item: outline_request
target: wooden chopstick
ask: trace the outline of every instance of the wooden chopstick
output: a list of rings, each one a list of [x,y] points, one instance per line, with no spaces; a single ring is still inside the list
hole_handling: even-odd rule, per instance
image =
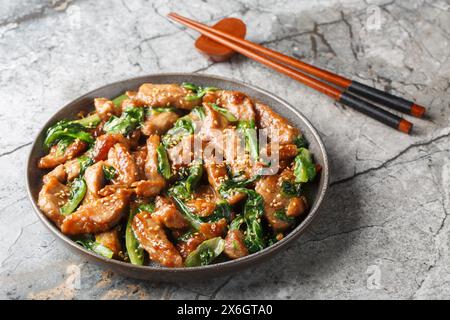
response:
[[[213,33],[224,38],[235,42],[244,47],[256,52],[262,53],[268,57],[298,69],[306,73],[328,82],[332,83],[349,91],[375,102],[391,108],[398,111],[418,117],[422,117],[426,110],[424,107],[407,100],[377,89],[328,71],[311,65],[291,57],[241,38],[235,37],[225,32],[212,28],[190,19],[179,15],[175,13],[170,13],[169,16],[189,23],[194,26],[206,28]]]
[[[297,70],[293,69],[278,62],[273,61],[240,45],[235,41],[226,39],[212,32],[213,29],[197,22],[194,25],[191,20],[172,13],[171,12],[168,16],[176,21],[197,31],[211,39],[236,51],[271,68],[292,78],[316,90],[325,94],[339,102],[365,114],[368,116],[402,132],[409,134],[412,128],[412,123],[370,103],[357,97],[350,93],[341,90],[307,75]]]

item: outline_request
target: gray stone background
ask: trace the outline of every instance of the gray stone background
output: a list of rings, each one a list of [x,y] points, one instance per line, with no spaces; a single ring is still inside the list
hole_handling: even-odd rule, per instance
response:
[[[449,119],[450,67],[450,1],[353,1],[253,1],[194,0],[186,1],[0,0],[0,271],[0,298],[15,299],[33,298],[158,299],[271,298],[277,299],[442,298],[450,298],[449,205],[450,169],[449,153],[450,131]],[[287,100],[307,116],[320,132],[329,152],[332,169],[332,183],[329,196],[319,216],[307,233],[289,249],[267,262],[230,277],[190,284],[159,284],[128,279],[90,263],[65,250],[37,219],[26,196],[24,181],[24,166],[31,142],[43,123],[62,106],[84,93],[102,85],[126,78],[160,72],[195,72],[232,77],[267,89]],[[172,10],[204,22],[212,23],[225,16],[239,17],[247,23],[249,39],[374,86],[411,98],[428,107],[429,120],[415,120],[414,135],[408,136],[397,132],[341,106],[293,81],[241,56],[236,56],[228,63],[211,63],[193,49],[193,41],[197,35],[167,20],[164,15]]]

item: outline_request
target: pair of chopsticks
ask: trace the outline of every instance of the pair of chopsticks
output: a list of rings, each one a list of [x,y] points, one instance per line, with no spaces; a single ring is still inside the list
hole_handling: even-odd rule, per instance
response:
[[[371,103],[371,101],[400,112],[421,118],[425,112],[425,108],[412,102],[363,84],[311,65],[249,41],[235,37],[229,34],[184,17],[173,12],[167,15],[172,19],[237,52],[261,63],[298,81],[318,91],[327,95],[337,101],[389,126],[405,133],[409,134],[412,128],[412,123]]]

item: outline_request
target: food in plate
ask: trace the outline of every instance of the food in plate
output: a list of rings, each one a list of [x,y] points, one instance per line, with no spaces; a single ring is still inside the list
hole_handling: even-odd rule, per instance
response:
[[[305,185],[312,182],[320,170],[320,165],[316,165],[301,132],[268,106],[240,92],[200,86],[191,83],[175,84],[159,84],[145,83],[136,91],[129,91],[111,100],[102,96],[93,100],[94,110],[75,119],[64,119],[52,125],[46,132],[44,147],[49,151],[36,165],[45,171],[38,199],[39,208],[63,233],[85,248],[107,258],[119,260],[137,265],[157,264],[164,267],[195,267],[243,257],[257,252],[283,239],[307,214],[308,202],[304,193]]]

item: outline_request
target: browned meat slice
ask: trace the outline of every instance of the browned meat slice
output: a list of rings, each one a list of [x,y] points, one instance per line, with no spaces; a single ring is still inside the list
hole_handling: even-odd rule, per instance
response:
[[[60,208],[67,202],[69,193],[69,188],[63,184],[54,176],[48,176],[45,180],[45,182],[39,194],[38,201],[38,205],[39,207],[49,219],[53,221],[56,225],[61,226],[62,223],[65,217],[60,212]]]
[[[207,161],[204,166],[206,171],[209,183],[214,189],[218,194],[218,192],[220,187],[224,181],[228,179],[228,175],[227,168],[225,163],[217,163],[213,161]]]
[[[239,120],[243,120],[248,121],[255,120],[255,112],[254,108],[253,103],[249,97],[242,92],[236,91],[221,90],[209,93],[204,97],[203,101],[207,103],[214,103],[228,110]]]
[[[106,197],[112,195],[120,189],[128,190],[128,192],[133,193],[134,191],[135,190],[131,187],[126,185],[114,184],[106,184],[102,189],[98,191],[98,195],[101,197]]]
[[[297,146],[294,144],[285,144],[279,146],[279,158],[280,160],[291,159],[295,157],[297,155],[298,151]]]
[[[129,134],[129,138],[128,139],[130,143],[130,149],[136,149],[139,145],[140,138],[142,134],[140,128],[136,129]]]
[[[64,153],[68,160],[72,159],[80,155],[87,149],[88,145],[87,143],[82,141],[78,139],[77,139],[68,146]]]
[[[258,180],[256,184],[255,191],[259,193],[264,199],[265,213],[265,217],[272,228],[276,231],[283,231],[287,229],[295,223],[295,220],[290,218],[298,216],[304,213],[306,209],[306,204],[303,197],[289,197],[282,194],[281,187],[283,181],[294,181],[293,171],[289,168],[287,168],[279,175],[265,176]]]
[[[277,218],[276,212],[279,210],[284,210],[288,204],[286,200],[280,193],[278,182],[278,175],[273,175],[269,176],[265,176],[258,180],[256,184],[255,191],[263,197],[264,201],[265,217],[272,228],[276,231],[283,231],[289,228],[292,224],[291,222],[284,219]]]
[[[145,166],[147,155],[147,150],[146,146],[144,147],[139,149],[139,150],[132,152],[132,155],[137,168],[138,174],[138,179],[140,180],[145,179]]]
[[[66,162],[64,165],[65,172],[67,173],[67,180],[71,181],[77,177],[80,173],[80,164],[77,158]]]
[[[86,197],[89,198],[95,199],[99,197],[98,193],[104,185],[104,177],[103,166],[105,162],[101,161],[87,168],[85,172],[84,177],[87,187],[87,193]]]
[[[220,186],[225,180],[229,179],[227,169],[225,163],[218,163],[211,161],[207,161],[204,166],[207,174],[209,183],[215,190],[217,195],[220,196],[219,191]],[[226,199],[231,205],[235,204],[245,198],[245,194],[243,193],[236,192]]]
[[[106,160],[108,155],[109,150],[117,143],[121,143],[128,148],[130,144],[129,140],[120,134],[105,134],[100,136],[96,139],[92,154],[92,157],[96,162],[102,160]]]
[[[43,176],[43,182],[44,184],[48,182],[51,179],[49,178],[54,178],[58,179],[59,182],[64,183],[66,182],[67,178],[67,174],[65,169],[65,165],[59,165],[47,174]]]
[[[300,215],[306,211],[308,207],[308,205],[305,197],[303,196],[299,196],[301,197],[293,197],[289,203],[287,208],[286,209],[286,216],[291,217],[295,217]]]
[[[214,191],[210,186],[203,185],[198,188],[194,195],[193,199],[186,201],[186,205],[192,212],[201,217],[206,217],[212,214],[216,207],[217,197]]]
[[[262,170],[265,166],[267,170],[267,165],[260,161],[254,161],[248,152],[246,152],[245,139],[242,132],[233,128],[228,128],[224,130],[224,148],[223,154],[232,177],[241,176],[246,179],[250,179],[256,175],[260,174],[261,168]],[[269,164],[269,161],[265,162]]]
[[[156,107],[166,107],[170,106],[175,107],[181,109],[185,109],[190,110],[194,107],[200,105],[202,99],[198,99],[190,100],[186,99],[187,96],[192,95],[192,92],[176,84],[154,84],[149,83],[141,85],[137,94],[132,100],[137,100],[149,106]]]
[[[120,253],[122,249],[120,240],[119,235],[119,229],[120,228],[116,227],[112,229],[95,235],[95,240],[99,243],[110,249],[114,254],[113,258],[118,258]]]
[[[162,227],[153,220],[149,212],[139,212],[133,219],[132,224],[132,228],[141,245],[149,254],[151,260],[165,267],[181,267],[183,264],[180,254],[172,243],[168,239]]]
[[[200,154],[203,148],[199,147],[198,149],[194,148],[195,143],[200,143],[197,145],[201,146],[201,143],[200,139],[195,140],[195,135],[190,135],[182,138],[180,142],[173,146],[167,149],[168,158],[169,158],[172,168],[178,169],[182,167],[187,167],[195,158],[202,159]],[[194,155],[194,151],[198,151],[198,155]]]
[[[116,169],[117,173],[116,177],[113,180],[114,183],[127,185],[131,185],[137,179],[138,175],[138,169],[131,154],[129,153],[128,149],[124,144],[120,143],[116,143],[108,152],[108,157],[107,164],[112,166]]]
[[[124,215],[128,206],[130,195],[130,191],[123,189],[118,189],[115,193],[106,197],[97,199],[78,208],[77,211],[66,217],[63,222],[61,227],[61,231],[66,234],[73,235],[91,233],[97,233],[106,231],[116,225]]]
[[[224,252],[228,257],[232,259],[236,259],[248,255],[249,253],[244,241],[244,235],[242,231],[238,230],[229,230],[225,239],[225,247]]]
[[[178,241],[176,245],[177,248],[180,254],[183,258],[184,259],[193,251],[204,241],[207,240],[205,236],[201,233],[195,232],[192,236],[187,239],[183,241]]]
[[[200,226],[200,230],[198,231],[204,235],[205,235],[206,239],[214,238],[215,237],[219,237],[223,236],[226,230],[228,225],[226,219],[223,218],[216,222],[206,223],[202,223]]]
[[[84,142],[78,139],[76,139],[70,144],[62,154],[58,151],[57,145],[52,146],[49,154],[40,159],[38,166],[41,169],[50,169],[54,168],[59,165],[64,163],[68,160],[72,159],[78,156],[87,149],[87,143]]]
[[[97,113],[100,117],[102,120],[106,121],[113,115],[119,115],[120,111],[120,109],[116,108],[113,102],[105,98],[95,98],[94,101],[94,105]]]
[[[291,163],[289,162],[296,156],[298,152],[298,147],[294,144],[279,144],[278,147],[275,145],[270,144],[272,143],[268,143],[264,149],[261,149],[261,157],[265,157],[267,154],[268,158],[267,162],[270,162],[270,158],[275,159],[279,158],[277,159],[281,162],[287,160],[288,160],[287,163]],[[271,147],[275,147],[274,149]],[[278,158],[277,156],[278,153]]]
[[[223,236],[227,227],[227,223],[225,219],[222,219],[218,221],[213,223],[203,223],[201,226],[199,231],[191,235],[188,239],[181,241],[177,241],[177,248],[184,259],[193,251],[204,241],[214,237]]]
[[[140,100],[137,100],[136,98],[138,93],[135,91],[126,91],[126,93],[125,93],[128,97],[128,99],[123,100],[121,104],[121,110],[123,111],[129,107],[142,107],[146,106],[145,102]]]
[[[153,197],[159,194],[164,187],[166,185],[160,181],[148,180],[141,180],[136,182],[135,181],[132,185],[136,194],[136,195],[143,197]]]
[[[157,149],[160,143],[160,137],[157,135],[150,135],[147,140],[147,156],[145,166],[145,175],[147,179],[155,183],[159,183],[161,186],[161,190],[165,185],[165,180],[163,176],[158,172],[158,160]]]
[[[186,205],[192,212],[201,217],[206,217],[212,214],[216,208],[216,204],[213,202],[199,198],[196,198],[186,201]]]
[[[275,112],[268,106],[258,102],[255,103],[256,119],[256,124],[258,128],[272,130],[278,130],[279,140],[279,144],[293,144],[297,136],[299,136],[300,132],[298,129],[290,125],[288,121],[277,113]]]
[[[62,153],[58,152],[58,149],[56,145],[49,149],[50,150],[49,154],[43,157],[39,160],[38,167],[41,169],[52,169],[59,165],[64,163],[67,159],[67,157]]]
[[[155,200],[155,209],[152,215],[152,219],[159,224],[163,225],[170,229],[183,229],[189,226],[189,224],[183,216],[178,210],[173,202],[169,198],[161,196],[157,196]]]
[[[71,181],[79,175],[80,171],[80,165],[78,159],[72,159],[63,164],[59,165],[50,172],[43,177],[43,182],[45,183],[48,178],[52,176],[57,178],[60,182],[64,183],[67,181]]]
[[[161,135],[167,132],[172,127],[179,117],[177,113],[169,111],[167,112],[156,112],[147,118],[143,125],[141,129],[143,134],[148,136],[154,134]]]
[[[221,134],[223,129],[227,127],[229,123],[225,117],[219,112],[212,108],[210,104],[205,103],[203,105],[205,112],[205,117],[201,125],[198,135],[200,137],[204,140],[208,141],[219,138],[216,136]]]

